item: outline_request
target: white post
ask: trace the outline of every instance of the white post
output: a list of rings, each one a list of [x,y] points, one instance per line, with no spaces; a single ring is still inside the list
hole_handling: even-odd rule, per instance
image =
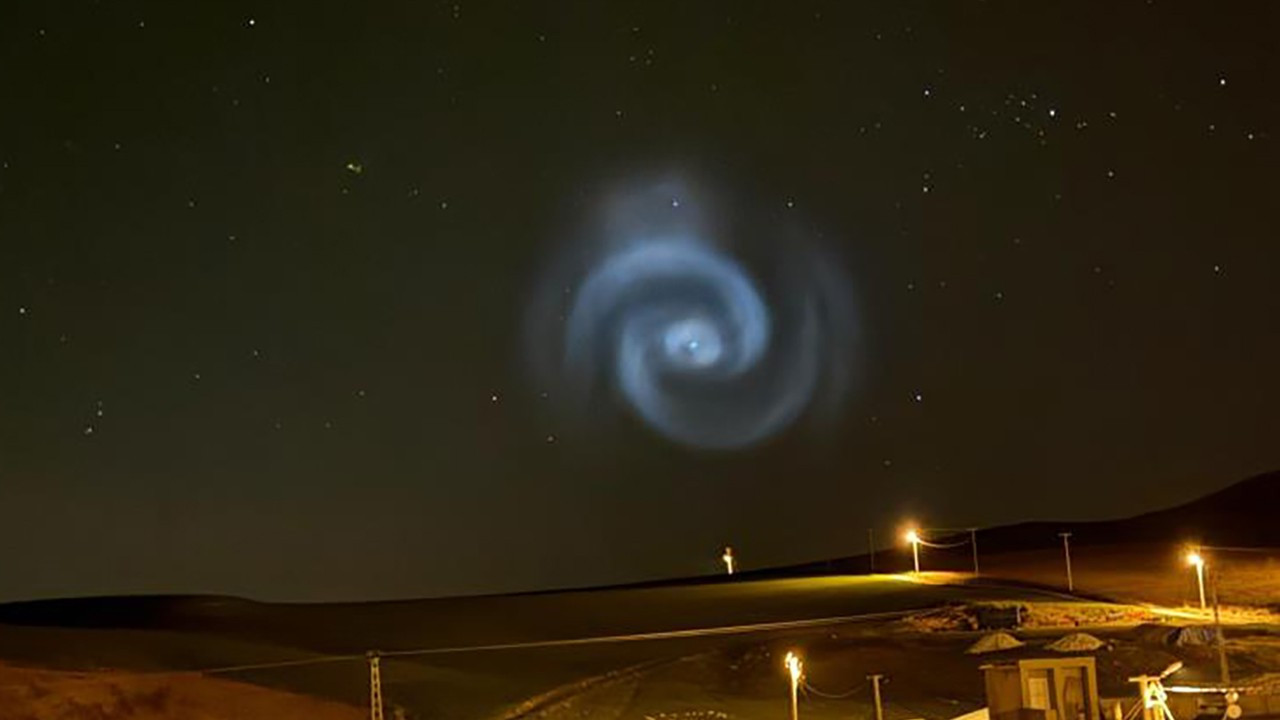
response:
[[[1206,600],[1204,574],[1204,562],[1199,562],[1195,564],[1197,576],[1199,594],[1200,608],[1204,611],[1207,607]]]
[[[1062,532],[1058,534],[1062,539],[1063,543],[1068,587],[1068,591],[1074,591],[1074,585],[1072,571],[1071,559],[1069,545],[1069,539],[1072,533],[1068,532]]]
[[[883,720],[883,715],[882,702],[880,688],[880,684],[881,680],[884,676],[880,674],[874,674],[867,677],[872,681],[875,716],[875,720]]]

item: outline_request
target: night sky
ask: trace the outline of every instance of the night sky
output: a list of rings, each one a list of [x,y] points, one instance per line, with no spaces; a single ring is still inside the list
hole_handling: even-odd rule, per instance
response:
[[[717,571],[721,545],[734,544],[742,568],[863,552],[867,526],[886,534],[905,516],[942,526],[1118,516],[1184,500],[1280,464],[1280,247],[1277,243],[1280,6],[1265,1],[1232,3],[798,2],[755,3],[199,2],[6,2],[0,12],[0,599],[114,593],[201,592],[302,600],[385,598],[580,585]],[[656,187],[716,199],[700,207],[723,232],[775,238],[769,253],[732,255],[767,290],[773,261],[812,244],[850,302],[849,322],[824,325],[823,366],[848,374],[846,393],[818,386],[803,414],[758,441],[708,450],[656,431],[606,386],[575,406],[538,366],[541,350],[560,351],[563,339],[532,313],[569,249],[603,245],[601,212],[627,188]]]

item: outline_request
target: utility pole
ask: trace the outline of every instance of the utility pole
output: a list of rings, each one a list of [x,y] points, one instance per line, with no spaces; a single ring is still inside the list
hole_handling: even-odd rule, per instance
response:
[[[875,555],[874,532],[873,528],[868,528],[868,544],[869,570],[871,574],[875,574]]]
[[[1220,619],[1219,601],[1217,590],[1218,580],[1217,562],[1210,569],[1210,589],[1213,603],[1214,621],[1214,628],[1220,671],[1221,684],[1227,689],[1230,685],[1230,675],[1223,631]]]
[[[378,651],[369,651],[367,655],[370,672],[370,720],[384,720],[380,670],[380,659]]]
[[[975,576],[979,576],[979,567],[978,550],[976,536],[977,528],[970,528],[970,541],[972,548],[973,570]]]
[[[867,677],[872,683],[874,706],[875,716],[875,720],[883,720],[883,711],[880,687],[881,681],[885,677],[881,674],[872,674]]]
[[[1069,543],[1069,539],[1073,533],[1070,532],[1061,532],[1057,534],[1062,538],[1063,544],[1067,578],[1068,590],[1074,592],[1074,587]]]

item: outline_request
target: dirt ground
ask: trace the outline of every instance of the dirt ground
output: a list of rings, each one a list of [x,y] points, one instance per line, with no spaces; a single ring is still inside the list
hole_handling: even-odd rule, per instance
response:
[[[388,663],[385,687],[390,718],[397,702],[409,707],[406,720],[441,718],[576,720],[774,720],[787,712],[788,684],[781,660],[788,650],[802,654],[806,677],[799,698],[805,720],[868,719],[873,715],[868,675],[879,672],[889,679],[883,687],[886,720],[946,720],[984,706],[981,664],[1056,654],[1044,646],[1068,632],[1088,631],[1106,644],[1094,653],[1103,697],[1137,697],[1127,677],[1161,669],[1176,659],[1187,664],[1176,679],[1182,683],[1212,682],[1218,669],[1213,646],[1170,644],[1170,632],[1197,619],[1170,618],[1148,608],[1097,603],[1028,603],[1022,615],[1024,626],[1013,631],[1026,646],[977,656],[963,652],[986,632],[971,629],[980,611],[973,605],[955,605],[887,623],[844,625],[804,631],[597,649],[610,655],[588,663],[581,649],[566,648],[550,655],[461,656],[452,662]],[[279,719],[354,720],[365,717],[366,708],[252,684],[191,673],[35,670],[0,664],[0,720],[168,720]],[[1264,676],[1280,667],[1280,624],[1245,621],[1252,616],[1240,615],[1226,637],[1232,669],[1238,680]],[[359,666],[320,665],[295,671],[334,674],[322,684],[351,683],[343,697],[361,696],[365,687]],[[533,682],[541,665],[563,665],[571,677],[573,662],[582,663],[576,680],[541,685]],[[594,664],[619,668],[603,675],[586,670]],[[458,698],[440,697],[441,687],[452,688]]]
[[[360,720],[368,713],[362,708],[322,699],[264,688],[250,684],[186,673],[145,673],[112,671],[72,672],[23,668],[0,664],[0,720]]]
[[[885,674],[886,720],[947,720],[985,705],[980,665],[989,661],[1052,654],[1043,645],[1066,633],[1084,629],[1107,643],[1095,653],[1103,696],[1133,696],[1127,676],[1162,669],[1176,658],[1186,663],[1178,682],[1212,681],[1217,671],[1213,647],[1169,645],[1166,639],[1175,625],[1205,624],[1211,617],[1199,610],[1194,572],[1173,548],[1072,549],[1077,590],[1102,596],[1162,603],[1174,609],[1146,605],[1046,600],[1021,602],[1023,627],[1015,632],[1028,646],[990,655],[967,655],[963,651],[979,637],[973,600],[920,613],[908,620],[760,634],[449,655],[384,659],[384,682],[389,719],[397,703],[407,708],[406,720],[441,718],[663,720],[777,719],[787,712],[787,683],[780,659],[790,649],[804,654],[807,681],[800,697],[803,718],[872,718],[868,673]],[[0,720],[97,720],[348,719],[365,718],[368,678],[362,655],[353,661],[250,671],[215,678],[168,670],[295,658],[323,651],[298,644],[326,627],[331,635],[367,625],[356,622],[325,623],[299,618],[295,635],[239,637],[166,631],[0,626],[0,651],[10,665],[0,665]],[[670,617],[652,598],[668,593],[701,601],[677,615],[684,626],[721,620],[725,606],[734,608],[743,621],[772,616],[778,596],[768,582],[745,586],[719,585],[682,590],[621,591],[532,598],[538,613],[489,613],[504,627],[519,618],[568,617],[576,626],[558,631],[577,635],[612,626],[618,600],[633,624]],[[1232,669],[1238,680],[1280,672],[1280,559],[1254,554],[1238,558],[1215,557]],[[1060,586],[1065,578],[1059,554],[1032,551],[984,558],[983,576]],[[813,585],[811,614],[849,614],[846,597],[856,578],[779,581]],[[433,613],[410,604],[392,607],[386,628],[418,627]],[[507,600],[456,601],[470,614]],[[454,623],[440,631],[466,635],[470,625]],[[944,569],[946,557],[930,556],[926,567]],[[918,592],[919,583],[903,583],[892,592]],[[964,580],[962,576],[937,573],[937,582]]]
[[[882,687],[886,720],[944,720],[985,706],[981,664],[1032,657],[1062,656],[1044,646],[1070,632],[1085,629],[1106,644],[1088,655],[1096,658],[1100,695],[1132,703],[1138,697],[1129,676],[1159,671],[1178,659],[1186,665],[1176,676],[1177,683],[1213,683],[1217,673],[1217,656],[1213,645],[1175,645],[1169,636],[1179,625],[1141,620],[1168,620],[1138,608],[1108,608],[1100,604],[1073,615],[1063,606],[1031,609],[1032,627],[1013,631],[1026,645],[1016,649],[972,656],[964,651],[985,632],[949,628],[964,625],[960,609],[932,613],[929,621],[912,618],[886,626],[850,626],[756,642],[727,642],[715,650],[691,655],[615,682],[606,682],[526,716],[549,720],[597,718],[604,720],[721,720],[783,717],[788,710],[788,681],[781,660],[792,649],[805,659],[805,679],[800,694],[801,717],[824,720],[840,718],[869,719],[874,715],[868,676],[876,672],[889,678]],[[1266,678],[1280,667],[1280,626],[1272,624],[1234,625],[1227,635],[1228,655],[1236,681]],[[952,623],[937,623],[938,618],[949,611]]]

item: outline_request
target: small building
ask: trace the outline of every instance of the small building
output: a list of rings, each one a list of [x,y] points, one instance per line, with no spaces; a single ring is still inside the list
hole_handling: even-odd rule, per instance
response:
[[[1099,702],[1094,657],[1077,657],[1026,659],[982,666],[990,720],[1099,720]]]

